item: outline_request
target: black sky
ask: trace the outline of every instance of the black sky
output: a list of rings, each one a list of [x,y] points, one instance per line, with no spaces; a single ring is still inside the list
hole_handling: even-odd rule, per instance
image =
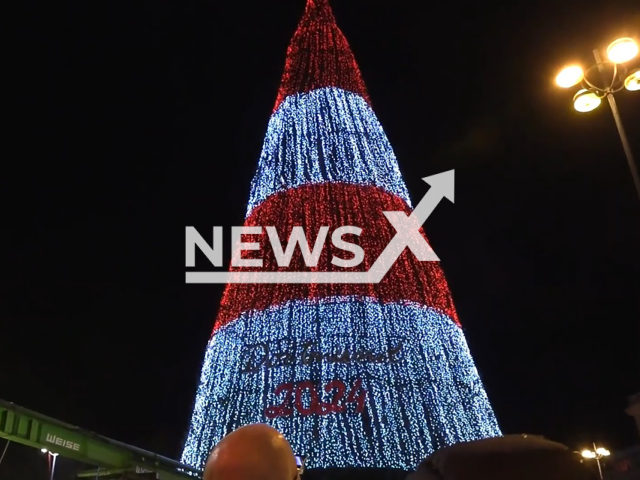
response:
[[[200,230],[242,224],[250,184],[282,72],[286,47],[304,7],[304,0],[222,2],[158,1],[116,2],[37,2],[23,5],[15,20],[3,76],[12,82],[2,95],[8,99],[2,157],[3,207],[0,328],[0,398],[137,446],[178,457],[186,432],[203,354],[221,295],[221,287],[184,284],[184,226],[195,226]],[[572,93],[554,88],[552,78],[565,61],[590,61],[590,51],[621,35],[640,35],[640,5],[637,0],[505,2],[376,3],[365,0],[333,0],[334,12],[358,60],[376,112],[393,145],[413,199],[420,198],[427,189],[421,177],[456,168],[456,205],[443,202],[425,226],[446,273],[474,356],[503,431],[539,433],[574,447],[596,440],[614,449],[639,442],[632,419],[623,414],[627,396],[640,390],[640,207],[609,109],[605,105],[591,114],[576,114],[571,105]],[[640,93],[622,92],[617,99],[633,147],[640,157]]]

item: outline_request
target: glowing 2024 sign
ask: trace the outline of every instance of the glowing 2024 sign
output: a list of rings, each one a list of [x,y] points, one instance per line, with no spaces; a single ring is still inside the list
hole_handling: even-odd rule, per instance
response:
[[[347,364],[363,362],[368,363],[395,363],[401,360],[402,352],[406,338],[394,338],[393,344],[387,348],[376,351],[362,348],[354,350],[344,346],[337,346],[329,351],[321,351],[318,341],[296,341],[295,339],[283,338],[272,342],[246,346],[242,354],[242,374],[253,374],[265,369],[305,366],[321,363],[338,363]],[[357,414],[363,413],[368,392],[363,386],[362,379],[357,379],[349,386],[341,379],[334,379],[326,383],[313,382],[309,380],[294,383],[288,382],[278,385],[272,393],[281,402],[266,407],[264,413],[267,418],[289,417],[296,413],[302,416],[338,414],[351,411]],[[337,336],[334,341],[341,343]]]
[[[294,412],[294,408],[300,416],[323,415],[347,412],[348,405],[353,403],[355,413],[362,413],[364,409],[368,391],[362,387],[362,379],[356,379],[347,394],[347,387],[343,381],[337,379],[326,383],[323,387],[324,392],[333,396],[328,403],[321,400],[319,390],[321,386],[309,381],[294,383],[284,383],[278,386],[274,392],[276,398],[283,394],[282,403],[267,407],[264,411],[265,416],[270,419],[291,416]],[[304,395],[309,392],[309,400],[308,405],[304,400]]]

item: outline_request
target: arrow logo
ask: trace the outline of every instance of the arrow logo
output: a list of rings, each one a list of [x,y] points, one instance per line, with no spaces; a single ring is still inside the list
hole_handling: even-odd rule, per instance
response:
[[[286,284],[319,284],[340,283],[344,284],[359,283],[376,284],[380,282],[406,248],[410,249],[419,261],[439,261],[438,257],[420,233],[419,229],[433,212],[442,199],[446,198],[453,203],[455,190],[455,180],[454,169],[421,179],[431,187],[409,216],[400,211],[382,212],[397,232],[368,272],[236,272],[186,272],[186,283],[201,284],[251,283]]]

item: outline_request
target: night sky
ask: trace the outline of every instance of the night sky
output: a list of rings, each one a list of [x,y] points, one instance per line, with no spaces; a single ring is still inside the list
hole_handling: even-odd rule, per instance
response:
[[[184,228],[191,225],[206,233],[215,225],[241,225],[253,175],[283,69],[287,45],[305,5],[303,0],[216,2],[155,0],[132,2],[38,2],[22,6],[3,71],[10,81],[1,178],[3,186],[0,285],[0,398],[121,441],[177,458],[185,439],[204,351],[221,297],[222,287],[184,284]],[[640,205],[608,105],[586,115],[572,110],[572,91],[556,89],[552,79],[566,61],[590,62],[591,50],[621,36],[640,36],[639,1],[427,2],[423,13],[414,1],[376,3],[365,0],[333,0],[334,13],[358,60],[376,112],[396,152],[401,169],[414,201],[428,190],[421,177],[456,169],[456,204],[443,201],[424,226],[445,270],[470,347],[504,433],[537,433],[575,448],[595,440],[614,450],[640,442],[632,419],[624,413],[627,396],[640,391]],[[617,101],[633,148],[640,158],[640,93],[622,92]]]

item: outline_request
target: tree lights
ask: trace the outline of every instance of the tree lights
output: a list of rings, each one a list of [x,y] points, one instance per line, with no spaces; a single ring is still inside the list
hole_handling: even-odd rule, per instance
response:
[[[261,225],[274,225],[285,241],[294,226],[302,226],[310,238],[315,238],[321,226],[329,225],[329,237],[336,228],[346,223],[362,228],[361,235],[349,240],[359,244],[365,252],[364,262],[355,270],[367,271],[389,243],[396,231],[383,215],[383,211],[409,211],[404,200],[377,187],[367,187],[341,183],[324,183],[301,186],[272,195],[252,212],[244,223],[248,226]],[[234,320],[244,311],[259,310],[298,299],[332,296],[359,295],[374,298],[383,303],[410,301],[433,307],[443,312],[456,321],[457,317],[441,267],[437,262],[420,262],[409,252],[405,250],[380,284],[229,284],[224,293],[215,327],[219,327]],[[248,238],[260,243],[260,250],[255,252],[248,251],[244,253],[246,259],[255,255],[263,258],[263,268],[245,268],[241,270],[268,271],[307,271],[301,251],[297,248],[288,268],[279,268],[268,235],[264,233]],[[330,261],[334,256],[344,257],[345,253],[329,243],[322,252],[315,271],[344,271]]]
[[[213,444],[229,431],[248,423],[267,422],[280,430],[291,443],[295,451],[308,454],[308,468],[357,466],[411,469],[438,446],[501,434],[460,328],[447,316],[428,307],[408,303],[379,304],[376,300],[356,296],[297,301],[259,311],[248,312],[218,330],[209,341],[196,401],[191,429],[182,459],[186,464],[201,465]],[[344,411],[309,414],[314,405],[312,390],[317,393],[319,403],[333,404],[340,391],[325,388],[336,380],[345,384]],[[359,412],[357,402],[346,402],[353,387],[364,399],[364,406]],[[285,404],[292,409],[283,413],[264,410]]]
[[[205,356],[190,429],[181,461],[201,468],[212,446],[235,427],[263,421],[282,431],[297,453],[306,455],[308,468],[365,467],[412,469],[437,447],[501,434],[460,327],[443,272],[437,262],[419,262],[407,248],[379,284],[227,284]],[[260,244],[260,251],[244,251],[239,260],[263,259],[260,267],[232,267],[232,271],[317,271],[321,272],[368,271],[396,233],[382,212],[389,211],[411,213],[411,203],[392,148],[372,109],[357,64],[326,0],[308,0],[306,11],[289,47],[284,75],[251,188],[245,227],[263,226],[259,235],[248,235],[244,241]],[[278,262],[285,252],[272,250],[272,244],[286,244],[295,227],[302,227],[308,238],[316,238],[320,229],[329,239],[338,228],[348,225],[359,229],[360,235],[345,234],[365,252],[360,265],[349,268],[349,254],[328,241],[311,267],[307,267],[299,247],[286,262]]]
[[[303,185],[331,182],[378,186],[410,203],[408,193],[402,179],[394,152],[379,122],[370,107],[359,95],[333,87],[320,89],[304,94],[295,94],[285,99],[270,120],[256,174],[252,183],[247,215],[264,200],[275,193]]]
[[[267,418],[272,419],[282,416],[287,417],[293,414],[292,402],[294,403],[297,413],[303,416],[316,415],[328,415],[334,413],[346,413],[349,402],[355,404],[355,413],[363,413],[367,394],[367,390],[362,388],[362,379],[356,379],[347,396],[347,388],[343,380],[332,380],[324,385],[324,392],[332,394],[330,402],[321,402],[322,387],[310,381],[280,384],[274,391],[275,397],[284,394],[282,404],[267,407],[264,413]],[[307,405],[304,398],[305,392],[309,392],[309,400]],[[293,395],[295,390],[295,402]]]
[[[308,0],[305,12],[289,45],[284,72],[274,109],[274,113],[283,101],[291,95],[307,92],[326,87],[337,87],[343,90],[358,94],[362,99],[369,102],[368,94],[358,66],[344,35],[337,25],[327,0]]]

